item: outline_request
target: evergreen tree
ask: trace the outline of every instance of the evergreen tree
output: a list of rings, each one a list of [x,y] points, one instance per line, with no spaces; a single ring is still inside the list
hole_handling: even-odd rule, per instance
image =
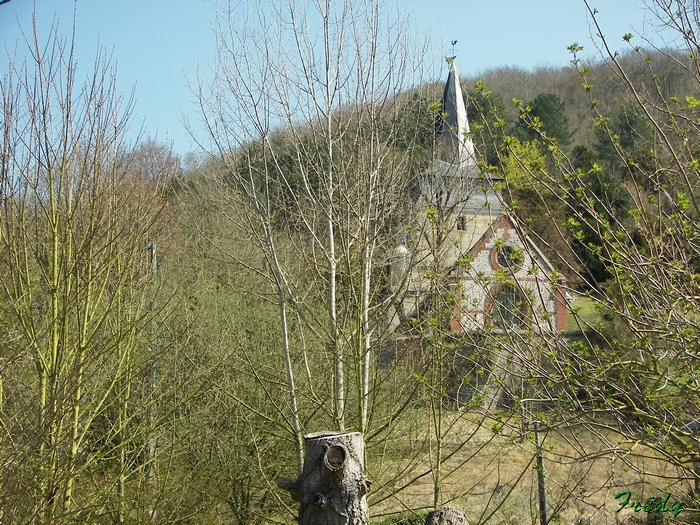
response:
[[[521,120],[516,134],[525,140],[542,139],[541,133],[552,139],[556,139],[560,147],[565,149],[571,142],[571,135],[565,104],[559,96],[553,93],[540,93],[535,99],[528,103],[526,110],[532,120]]]

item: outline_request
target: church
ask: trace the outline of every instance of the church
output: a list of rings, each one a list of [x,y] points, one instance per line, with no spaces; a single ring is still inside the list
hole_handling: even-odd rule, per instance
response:
[[[390,272],[395,299],[389,324],[396,336],[400,337],[435,304],[436,297],[448,296],[451,313],[445,327],[452,332],[470,333],[485,330],[509,331],[531,329],[540,332],[566,331],[567,325],[566,293],[564,280],[538,247],[525,233],[503,200],[500,187],[502,179],[480,170],[470,132],[466,108],[455,63],[452,62],[443,94],[441,112],[436,121],[435,156],[411,192],[412,218],[398,236]]]

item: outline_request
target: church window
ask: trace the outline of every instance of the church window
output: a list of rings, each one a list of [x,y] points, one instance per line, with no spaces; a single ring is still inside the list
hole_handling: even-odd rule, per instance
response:
[[[491,316],[494,326],[513,329],[522,327],[525,321],[524,308],[524,303],[521,295],[512,284],[506,284],[496,290],[493,296]]]
[[[514,270],[518,269],[523,260],[521,249],[509,246],[505,246],[500,248],[494,248],[491,257],[492,264],[495,263],[493,267],[509,268]]]
[[[465,231],[466,229],[466,217],[464,216],[459,216],[457,219],[457,230],[461,231]]]

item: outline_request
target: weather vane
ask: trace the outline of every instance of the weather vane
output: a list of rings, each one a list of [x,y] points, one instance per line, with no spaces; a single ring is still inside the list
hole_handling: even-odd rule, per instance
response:
[[[456,57],[456,49],[455,47],[457,43],[457,40],[453,40],[451,41],[452,47],[452,56],[449,56],[445,57],[446,62],[450,65],[453,63]]]

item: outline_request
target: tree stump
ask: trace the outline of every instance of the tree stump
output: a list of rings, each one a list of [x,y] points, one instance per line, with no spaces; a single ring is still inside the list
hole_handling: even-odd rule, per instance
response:
[[[300,525],[368,525],[368,510],[365,496],[371,486],[364,474],[364,444],[362,434],[356,433],[319,432],[305,436],[305,456],[302,471],[295,482],[283,477],[277,479],[278,486],[290,492],[292,498],[300,503],[298,521]]]
[[[432,511],[426,516],[425,525],[469,525],[466,517],[462,512],[450,507],[442,507],[444,508],[439,508]]]

